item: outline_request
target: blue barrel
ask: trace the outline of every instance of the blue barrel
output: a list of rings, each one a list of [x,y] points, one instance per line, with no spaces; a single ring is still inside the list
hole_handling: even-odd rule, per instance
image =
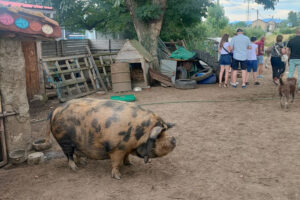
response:
[[[201,81],[198,81],[197,84],[215,84],[216,83],[216,79],[217,79],[215,74],[212,74],[211,76]],[[197,77],[204,75],[206,73],[197,73],[196,76]]]

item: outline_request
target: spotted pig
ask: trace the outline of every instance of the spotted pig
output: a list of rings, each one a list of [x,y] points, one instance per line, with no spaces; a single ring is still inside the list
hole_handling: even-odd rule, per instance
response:
[[[69,167],[73,170],[77,169],[77,161],[73,159],[73,153],[77,158],[80,154],[92,159],[100,160],[107,159],[111,159],[112,173],[112,178],[120,179],[121,175],[118,168],[123,164],[129,165],[129,154],[135,155],[143,159],[146,164],[150,158],[161,157],[169,153],[176,147],[176,138],[167,136],[167,130],[175,124],[166,123],[159,117],[152,112],[144,109],[132,103],[107,100],[103,100],[88,98],[84,98],[70,101],[63,105],[56,108],[49,116],[50,121],[48,131],[48,139],[50,135],[50,130],[68,159]]]

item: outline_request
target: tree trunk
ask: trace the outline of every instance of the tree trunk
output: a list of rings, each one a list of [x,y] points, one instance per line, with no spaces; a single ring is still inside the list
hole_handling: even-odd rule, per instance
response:
[[[126,4],[128,9],[129,9],[130,13],[138,38],[139,42],[143,45],[145,49],[149,51],[149,52],[153,57],[154,61],[153,62],[153,68],[157,70],[159,69],[159,64],[157,52],[158,42],[158,37],[159,37],[162,26],[163,19],[167,4],[167,0],[152,0],[152,3],[155,3],[160,5],[163,10],[163,14],[161,15],[159,19],[151,21],[150,23],[146,23],[136,18],[136,11],[137,5],[135,1],[136,0],[126,0]]]

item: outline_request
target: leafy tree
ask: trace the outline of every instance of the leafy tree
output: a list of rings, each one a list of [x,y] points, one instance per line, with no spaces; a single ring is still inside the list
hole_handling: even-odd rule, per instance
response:
[[[63,1],[53,0],[60,3],[55,4],[59,18],[58,19],[61,24],[71,30],[88,29],[94,28],[99,31],[108,33],[111,32],[123,32],[132,33],[132,30],[135,30],[137,38],[141,43],[150,53],[155,58],[157,58],[157,41],[158,37],[161,33],[162,24],[164,23],[162,33],[162,37],[167,40],[174,39],[183,38],[186,33],[188,28],[197,24],[205,14],[207,6],[210,5],[209,0],[92,0],[88,1],[84,0],[76,0],[75,2],[70,0],[61,0]],[[158,66],[158,60],[156,59],[155,65]],[[133,37],[134,37],[134,34],[128,34]]]
[[[192,28],[193,29],[197,30],[199,26],[197,25],[201,22],[201,18],[206,16],[207,6],[210,5],[207,0],[188,0],[190,1],[184,0],[168,0],[168,9],[165,14],[165,17],[163,22],[161,34],[160,36],[163,40],[168,41],[172,39],[174,40],[186,38],[187,34],[191,33]]]
[[[218,36],[221,29],[223,29],[228,25],[229,19],[226,17],[225,16],[224,8],[217,4],[208,8],[208,16],[206,22],[211,28],[212,32],[210,33],[212,37],[213,36]]]
[[[218,36],[221,36],[225,34],[225,33],[230,35],[230,37],[234,36],[235,32],[236,32],[234,27],[233,27],[229,25],[228,25],[221,30],[220,31],[220,35]]]
[[[246,36],[247,35],[248,37],[252,37],[254,36],[258,38],[256,39],[258,39],[265,35],[265,31],[260,27],[258,27],[250,28],[252,27],[248,28],[244,30]]]
[[[279,2],[279,0],[255,0],[256,3],[264,5],[264,8],[267,9],[273,9],[273,11],[275,7],[274,7],[277,2]]]
[[[245,22],[242,21],[238,22],[232,25],[231,26],[236,29],[237,28],[243,28],[247,27],[247,23]]]
[[[189,31],[189,28],[195,26],[207,12],[207,8],[210,4],[211,0],[52,0],[51,2],[53,7],[55,7],[58,15],[58,19],[61,25],[74,29],[90,29],[94,28],[99,31],[104,32],[120,32],[125,30],[130,33],[134,28],[138,39],[145,48],[149,51],[152,56],[156,59],[154,65],[158,67],[157,50],[157,43],[160,33],[165,38],[178,37],[182,37]],[[265,8],[274,8],[274,4],[279,0],[254,0],[258,3],[265,5]],[[219,30],[225,27],[228,21],[221,19],[216,20],[218,30]],[[215,12],[213,8],[211,12],[213,16],[217,16],[221,13]],[[210,21],[211,25],[215,25],[213,21]],[[50,0],[40,0],[45,2]]]
[[[297,14],[297,12],[290,11],[288,14],[288,20],[290,24],[291,22],[292,27],[298,26],[300,21],[299,19],[300,17],[300,13]]]

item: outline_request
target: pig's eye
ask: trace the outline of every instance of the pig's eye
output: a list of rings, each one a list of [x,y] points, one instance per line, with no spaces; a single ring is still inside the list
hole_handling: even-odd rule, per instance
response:
[[[157,139],[160,139],[163,135],[165,133],[162,133],[158,135]]]

